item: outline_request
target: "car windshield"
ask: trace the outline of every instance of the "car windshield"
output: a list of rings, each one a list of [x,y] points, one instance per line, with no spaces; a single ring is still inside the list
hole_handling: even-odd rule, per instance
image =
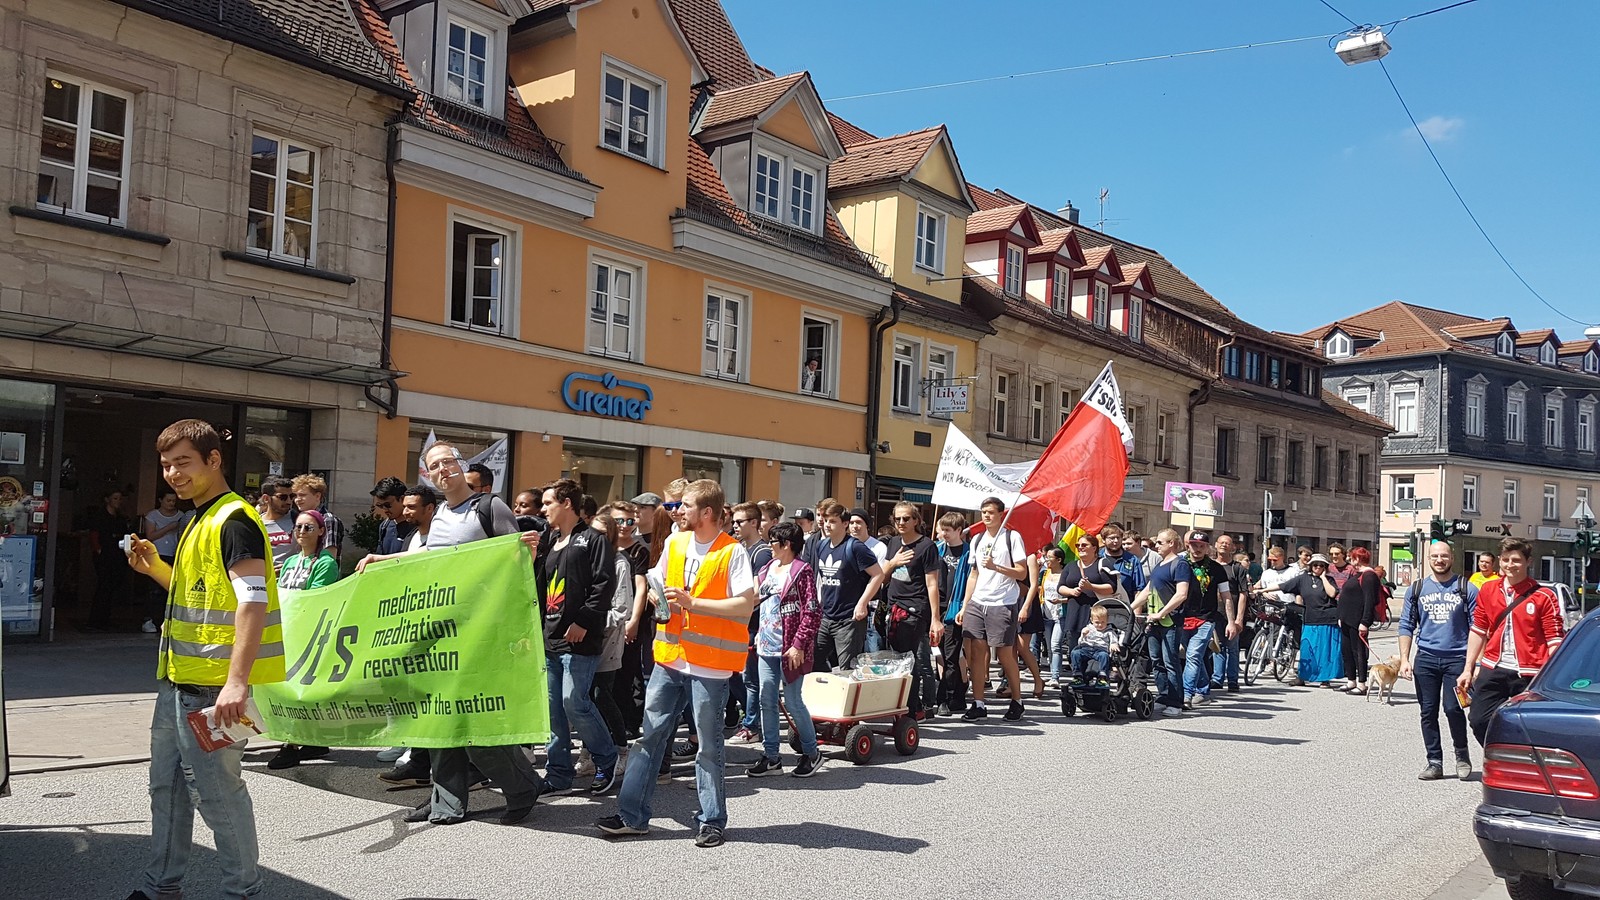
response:
[[[1580,702],[1600,704],[1600,653],[1594,645],[1600,638],[1600,628],[1595,617],[1589,617],[1580,623],[1564,640],[1561,646],[1539,677],[1538,689],[1546,694]]]

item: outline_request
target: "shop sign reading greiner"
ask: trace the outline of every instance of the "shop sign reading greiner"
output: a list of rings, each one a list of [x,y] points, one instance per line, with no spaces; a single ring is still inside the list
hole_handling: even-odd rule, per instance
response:
[[[652,405],[653,391],[648,385],[638,382],[620,379],[613,373],[598,374],[574,372],[566,376],[562,384],[562,399],[567,407],[576,412],[635,421],[642,421]],[[642,398],[613,392],[620,389],[640,393]],[[604,391],[578,386],[585,383],[592,383],[600,386]]]

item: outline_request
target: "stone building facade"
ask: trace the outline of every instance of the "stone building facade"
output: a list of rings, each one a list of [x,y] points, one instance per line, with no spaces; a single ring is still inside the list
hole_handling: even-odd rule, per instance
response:
[[[84,566],[87,526],[108,490],[124,494],[123,512],[136,517],[153,507],[161,480],[152,438],[166,423],[187,416],[205,417],[225,433],[225,461],[235,489],[249,489],[271,474],[325,473],[331,485],[331,505],[346,519],[368,509],[380,409],[391,401],[384,312],[388,238],[387,126],[410,98],[350,7],[340,0],[257,0],[236,3],[64,0],[48,3],[0,2],[0,105],[0,317],[0,428],[21,452],[0,455],[0,475],[14,478],[28,510],[10,533],[33,537],[34,596],[6,597],[7,632],[31,635],[70,625],[96,587]]]

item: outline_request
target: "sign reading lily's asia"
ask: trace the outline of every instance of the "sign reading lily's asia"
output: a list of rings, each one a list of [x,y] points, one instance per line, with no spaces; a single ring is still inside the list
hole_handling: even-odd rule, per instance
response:
[[[644,383],[620,379],[612,372],[601,375],[573,371],[562,381],[561,394],[564,404],[572,411],[606,417],[642,421],[653,404],[653,390]]]
[[[514,535],[416,554],[369,566],[365,572],[320,589],[285,592],[281,602],[288,670],[286,681],[252,688],[270,738],[307,745],[433,748],[541,743],[549,739],[549,721],[542,636],[530,554]]]

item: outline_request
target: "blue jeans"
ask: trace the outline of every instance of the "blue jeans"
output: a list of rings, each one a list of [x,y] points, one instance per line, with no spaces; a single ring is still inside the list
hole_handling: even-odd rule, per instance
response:
[[[1052,679],[1059,680],[1061,676],[1061,668],[1064,660],[1070,661],[1070,654],[1073,648],[1072,636],[1064,619],[1060,618],[1051,623],[1050,632],[1051,636],[1050,675]]]
[[[1223,649],[1221,653],[1213,657],[1211,683],[1213,687],[1222,688],[1224,684],[1236,691],[1239,685],[1240,666],[1239,637],[1227,638],[1223,635],[1219,635],[1219,642]]]
[[[745,712],[739,726],[755,731],[760,725],[760,680],[758,658],[753,648],[747,655],[747,662],[742,678],[745,697]]]
[[[1183,661],[1182,636],[1180,627],[1175,624],[1171,626],[1152,625],[1148,644],[1158,702],[1168,707],[1181,707],[1183,703]]]
[[[815,756],[818,748],[814,724],[802,698],[803,677],[790,682],[784,680],[781,657],[759,657],[759,712],[761,717],[763,744],[766,758],[773,761],[780,760],[780,721],[778,698],[781,691],[784,706],[800,739],[802,753],[808,757]]]
[[[618,754],[607,727],[590,695],[600,657],[568,653],[548,655],[546,664],[552,737],[547,748],[547,780],[552,790],[564,790],[571,787],[575,774],[572,753],[571,731],[575,728],[594,761],[597,772],[610,772],[617,762]]]
[[[1444,759],[1438,717],[1442,703],[1451,734],[1455,760],[1469,761],[1467,718],[1455,694],[1454,684],[1465,663],[1465,654],[1440,655],[1418,647],[1413,666],[1416,694],[1419,703],[1422,733],[1428,762],[1442,765]]]
[[[1214,623],[1207,621],[1192,632],[1186,632],[1187,645],[1185,666],[1183,672],[1183,689],[1185,695],[1208,696],[1211,688],[1210,676],[1207,671],[1206,660],[1209,650],[1210,639],[1214,630]]]
[[[1095,677],[1109,677],[1109,653],[1106,649],[1090,647],[1086,645],[1080,645],[1071,651],[1071,665],[1073,674],[1085,678],[1090,677],[1089,670],[1091,663],[1096,669]]]
[[[207,826],[212,829],[223,874],[221,885],[222,895],[233,899],[254,896],[262,890],[257,832],[251,799],[240,775],[244,741],[209,753],[201,749],[186,721],[187,714],[215,704],[220,687],[199,688],[200,693],[185,693],[163,680],[159,683],[151,730],[151,759],[149,777],[152,820],[152,855],[144,872],[141,890],[150,897],[177,896],[189,861],[196,807]]]
[[[867,620],[863,624],[865,632],[865,641],[864,646],[865,652],[876,652],[884,649],[884,643],[883,636],[874,625],[875,609],[870,612]]]
[[[686,707],[690,708],[700,736],[700,744],[696,759],[696,784],[700,808],[695,818],[702,824],[725,828],[727,819],[724,774],[725,757],[723,716],[729,689],[728,679],[693,677],[663,664],[654,668],[646,688],[643,734],[631,753],[619,795],[618,814],[631,827],[646,828],[652,816],[651,803],[659,770],[674,734],[679,717]]]

